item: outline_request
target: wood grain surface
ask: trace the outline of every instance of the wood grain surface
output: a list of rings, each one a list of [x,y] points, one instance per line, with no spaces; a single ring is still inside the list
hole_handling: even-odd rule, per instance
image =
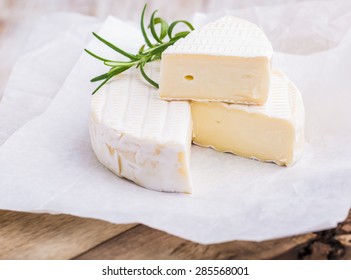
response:
[[[290,238],[280,239],[258,243],[254,242],[243,242],[238,241],[212,245],[203,245],[188,241],[142,225],[140,225],[113,238],[85,253],[77,257],[77,259],[173,259],[269,259],[277,257],[310,241],[314,238],[315,234],[308,234]]]
[[[136,225],[117,225],[92,219],[86,219],[65,215],[35,214],[6,211],[0,211],[0,259],[70,259],[115,236],[125,231],[134,227]]]
[[[311,233],[285,238],[259,242],[236,241],[210,245],[203,245],[182,239],[158,230],[153,229],[143,225],[116,225],[106,222],[64,215],[36,214],[0,211],[0,259],[134,259],[351,259],[351,211],[346,222],[339,224],[337,228],[316,233]]]
[[[117,225],[92,219],[87,219],[65,215],[35,214],[6,211],[0,211],[0,259],[351,259],[351,212],[345,221],[333,229],[316,233],[310,233],[292,237],[261,242],[248,242],[236,241],[213,245],[203,245],[188,241],[148,227],[143,225]],[[58,11],[69,11],[104,17],[110,13],[123,19],[138,20],[140,11],[146,1],[138,1],[108,0],[104,1],[92,0],[38,0],[34,1],[14,0],[0,0],[0,97],[11,68],[19,53],[20,38],[16,37],[16,28],[26,20],[36,18],[43,14]],[[172,2],[159,0],[148,1],[151,10],[158,8],[163,16],[170,19],[189,16],[194,12],[216,12],[225,9],[237,8],[251,5],[256,0],[238,1],[221,1],[207,0],[189,1],[181,0]],[[282,0],[271,0],[270,3],[276,3],[287,2]]]

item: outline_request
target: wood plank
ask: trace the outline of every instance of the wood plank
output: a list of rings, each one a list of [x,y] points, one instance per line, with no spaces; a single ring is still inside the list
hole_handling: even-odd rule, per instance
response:
[[[0,211],[0,259],[69,259],[95,246],[100,243],[129,229],[136,226],[132,224],[124,225],[117,225],[93,219],[87,219],[65,215],[35,214],[6,211]]]
[[[249,242],[237,241],[211,245],[203,245],[179,238],[158,230],[153,229],[143,225],[140,225],[117,236],[90,250],[85,253],[78,256],[75,259],[85,260],[90,259],[112,259],[116,260],[121,259],[272,259],[297,247],[306,244],[315,238],[315,234],[307,234],[295,237],[273,240],[262,242]]]
[[[288,238],[259,242],[244,242],[238,241],[206,246],[188,241],[142,225],[114,225],[106,222],[63,215],[34,214],[5,211],[0,211],[0,259],[67,259],[71,258],[80,259],[351,259],[351,211],[347,220],[335,229],[320,232],[316,234],[309,234]]]
[[[346,259],[351,259],[351,209],[345,221],[339,224],[336,228],[328,230],[291,237],[260,242],[252,242],[236,241],[213,245],[203,245],[191,242],[145,226],[140,225],[113,238],[77,257],[74,259]]]

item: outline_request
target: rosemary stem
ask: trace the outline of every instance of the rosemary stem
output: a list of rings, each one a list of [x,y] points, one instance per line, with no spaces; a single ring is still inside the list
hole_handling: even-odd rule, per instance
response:
[[[93,57],[101,61],[107,66],[111,67],[108,72],[93,78],[91,82],[103,81],[97,88],[96,88],[92,94],[94,94],[112,78],[133,67],[139,68],[140,71],[144,79],[151,85],[158,88],[158,83],[152,80],[146,73],[144,68],[147,63],[152,63],[153,61],[160,60],[162,54],[168,47],[172,45],[180,39],[186,37],[194,28],[189,22],[182,20],[173,21],[170,25],[163,19],[159,17],[156,17],[157,10],[152,13],[148,27],[150,29],[152,38],[157,42],[153,43],[148,36],[145,28],[144,21],[147,6],[146,3],[141,13],[140,26],[145,43],[144,45],[140,47],[139,52],[135,55],[123,50],[95,33],[92,34],[101,42],[123,56],[130,61],[116,61],[103,58],[90,51],[85,49],[86,52]],[[173,31],[180,22],[188,29],[179,32],[173,35]],[[155,26],[159,24],[159,33],[157,32]],[[166,40],[167,35],[169,40]]]

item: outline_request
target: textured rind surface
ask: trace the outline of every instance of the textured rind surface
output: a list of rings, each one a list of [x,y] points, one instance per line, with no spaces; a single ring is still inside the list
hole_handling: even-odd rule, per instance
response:
[[[266,57],[271,58],[273,54],[273,49],[270,42],[262,30],[256,25],[248,21],[231,16],[225,16],[216,21],[210,23],[197,30],[192,31],[188,36],[180,40],[175,44],[167,49],[164,53],[167,54],[198,54],[215,55],[228,56],[251,57]]]
[[[295,141],[294,156],[294,160],[291,164],[295,162],[300,158],[302,154],[305,141],[305,128],[304,130],[305,122],[305,116],[304,105],[301,93],[295,84],[291,81],[289,81],[288,86],[291,107],[292,109],[292,121],[295,127]]]
[[[252,156],[248,158],[264,162],[271,162],[281,166],[291,166],[301,157],[305,140],[304,135],[304,123],[305,117],[303,100],[300,92],[294,83],[281,71],[274,69],[272,72],[272,84],[270,93],[266,103],[262,106],[254,106],[234,104],[229,104],[224,102],[220,102],[221,105],[229,110],[240,110],[250,114],[259,114],[267,116],[270,118],[280,119],[288,121],[293,126],[295,139],[294,140],[293,162],[288,162],[284,159],[280,160],[265,160]],[[231,150],[219,150],[214,146],[210,144],[209,145],[205,145],[196,141],[195,135],[193,135],[193,143],[199,146],[213,149],[222,152],[226,152],[238,155]]]
[[[114,78],[92,97],[91,106],[90,131],[92,146],[100,162],[117,175],[128,179],[144,187],[159,191],[191,193],[191,184],[189,167],[192,124],[189,102],[170,102],[159,99],[154,89],[145,83],[136,69]],[[159,73],[159,67],[157,64],[148,69],[154,79]]]

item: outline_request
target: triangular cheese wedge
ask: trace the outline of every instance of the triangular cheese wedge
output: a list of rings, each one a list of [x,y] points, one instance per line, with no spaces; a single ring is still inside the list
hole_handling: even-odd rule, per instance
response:
[[[272,45],[260,28],[251,22],[230,16],[226,16],[199,29],[192,32],[186,37],[178,41],[164,52],[162,56],[160,86],[159,93],[161,98],[172,100],[223,101],[230,103],[257,104],[264,104],[268,96],[270,81],[271,60],[273,52]]]

